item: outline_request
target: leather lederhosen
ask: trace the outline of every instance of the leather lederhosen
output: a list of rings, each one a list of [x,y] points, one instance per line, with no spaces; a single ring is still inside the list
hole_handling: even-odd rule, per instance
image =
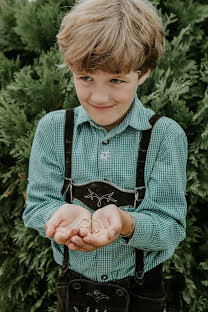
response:
[[[72,203],[72,199],[77,199],[82,202],[91,209],[96,210],[110,204],[114,204],[118,206],[124,206],[131,205],[135,208],[139,206],[144,198],[145,194],[144,170],[147,152],[152,132],[154,125],[161,116],[157,114],[153,115],[149,121],[152,126],[152,128],[147,130],[143,131],[142,138],[140,143],[139,154],[137,165],[136,182],[136,186],[134,190],[128,190],[120,188],[113,184],[105,181],[93,181],[83,184],[73,184],[71,170],[73,132],[74,124],[74,110],[66,110],[65,131],[64,139],[65,143],[65,178],[62,192],[66,197],[67,203]],[[129,312],[158,312],[163,311],[165,303],[164,296],[164,290],[162,278],[162,264],[144,274],[144,258],[143,251],[135,248],[135,275],[121,280],[110,282],[114,284],[120,285],[130,292],[130,305]],[[73,271],[68,269],[69,265],[69,249],[64,245],[64,254],[62,268],[62,273],[58,280],[57,289],[57,312],[65,312],[66,296],[66,291],[67,285],[72,279],[85,278],[81,275]]]

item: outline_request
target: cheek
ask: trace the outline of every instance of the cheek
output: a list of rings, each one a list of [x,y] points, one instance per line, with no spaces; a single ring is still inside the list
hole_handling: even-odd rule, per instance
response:
[[[126,88],[121,91],[123,92],[118,93],[118,100],[119,98],[121,103],[125,103],[131,105],[132,102],[135,96],[137,89],[138,88]]]
[[[83,101],[86,97],[87,99],[87,88],[85,88],[78,83],[76,85],[75,83],[75,88],[77,95],[80,100],[82,99]]]

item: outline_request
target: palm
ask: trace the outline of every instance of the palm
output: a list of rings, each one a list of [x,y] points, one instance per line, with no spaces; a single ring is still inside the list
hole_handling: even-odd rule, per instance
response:
[[[92,219],[92,231],[87,236],[84,240],[85,241],[93,245],[98,248],[109,244],[117,238],[118,234],[116,236],[115,233],[119,233],[121,228],[121,220],[120,215],[117,210],[117,206],[116,208],[111,205],[108,205],[98,210],[93,214]],[[93,230],[93,222],[96,222],[96,224],[100,224],[100,228],[98,232],[94,231]]]
[[[92,220],[98,224],[100,224],[100,229],[97,235],[101,235],[108,232],[112,224],[112,216],[104,210],[102,210],[100,209],[95,212],[92,217]],[[92,233],[93,231],[93,225],[92,227]]]
[[[80,227],[79,225],[80,221],[82,218],[91,219],[91,215],[90,212],[83,208],[79,206],[75,205],[65,205],[60,208],[60,209],[56,211],[49,221],[48,221],[46,226],[47,228],[47,237],[54,236],[54,240],[59,244],[60,244],[64,243],[74,235],[78,235]]]
[[[84,218],[86,219],[90,219],[91,217],[90,213],[86,210],[83,209],[82,214],[77,214],[77,216],[71,215],[72,214],[65,215],[63,220],[56,229],[56,234],[59,233],[64,233],[67,235],[68,233],[68,239],[71,235],[72,234],[79,233],[80,229],[80,220]]]

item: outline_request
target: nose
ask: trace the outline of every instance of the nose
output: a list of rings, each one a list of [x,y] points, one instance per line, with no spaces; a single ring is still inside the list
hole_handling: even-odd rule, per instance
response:
[[[107,88],[103,87],[105,86],[99,86],[101,87],[96,87],[91,93],[91,98],[90,96],[91,103],[92,105],[99,106],[105,106],[105,105],[109,104],[109,102],[110,96],[109,96]]]

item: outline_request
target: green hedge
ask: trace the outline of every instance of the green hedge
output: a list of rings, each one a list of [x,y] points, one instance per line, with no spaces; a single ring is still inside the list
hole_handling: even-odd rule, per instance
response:
[[[59,271],[53,259],[49,241],[39,236],[37,232],[24,227],[21,217],[24,207],[28,165],[31,145],[38,120],[47,112],[68,107],[75,107],[78,103],[71,77],[67,71],[56,66],[62,62],[56,46],[55,36],[58,31],[63,14],[69,10],[74,1],[67,0],[38,0],[31,2],[24,0],[5,0],[0,6],[0,151],[0,300],[0,312],[55,311],[55,281]],[[183,0],[158,0],[153,2],[162,13],[167,35],[166,50],[158,68],[151,73],[151,77],[139,90],[139,96],[144,105],[151,108],[155,111],[175,119],[184,129],[188,137],[189,147],[187,194],[188,207],[187,226],[187,238],[180,244],[172,258],[165,262],[164,268],[169,312],[193,312],[208,311],[208,227],[206,219],[206,212],[208,201],[208,160],[207,156],[208,144],[208,44],[207,36],[208,8],[207,0]]]

